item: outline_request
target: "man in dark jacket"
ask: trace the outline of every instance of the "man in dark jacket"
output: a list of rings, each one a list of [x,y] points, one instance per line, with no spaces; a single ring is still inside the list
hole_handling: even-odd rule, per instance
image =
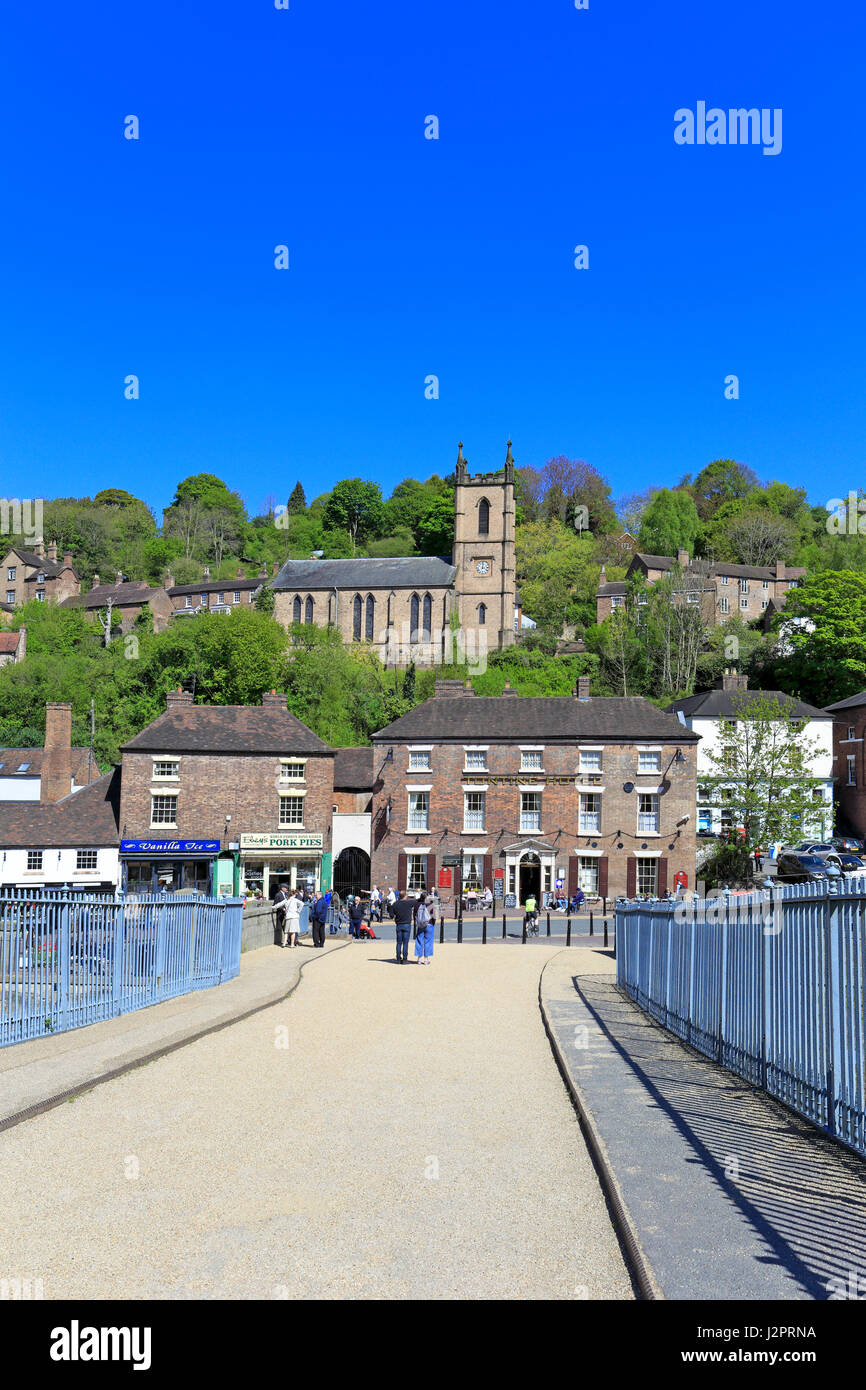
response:
[[[416,903],[415,899],[403,896],[398,891],[393,910],[396,930],[396,958],[398,963],[407,963],[408,957],[409,940],[413,924],[413,916]]]
[[[325,933],[328,913],[328,905],[321,892],[317,892],[310,913],[314,948],[324,948]]]

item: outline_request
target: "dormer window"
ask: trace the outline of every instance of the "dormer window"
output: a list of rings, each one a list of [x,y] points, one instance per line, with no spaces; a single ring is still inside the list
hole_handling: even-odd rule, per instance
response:
[[[487,498],[482,498],[479,504],[478,513],[478,535],[485,536],[489,534],[489,525],[490,507]]]

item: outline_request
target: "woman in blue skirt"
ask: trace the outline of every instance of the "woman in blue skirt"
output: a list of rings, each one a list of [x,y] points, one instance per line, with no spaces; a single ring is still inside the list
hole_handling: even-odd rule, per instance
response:
[[[427,894],[423,891],[419,896],[414,916],[415,926],[415,952],[417,964],[428,964],[432,962],[435,924],[430,908],[427,902]]]

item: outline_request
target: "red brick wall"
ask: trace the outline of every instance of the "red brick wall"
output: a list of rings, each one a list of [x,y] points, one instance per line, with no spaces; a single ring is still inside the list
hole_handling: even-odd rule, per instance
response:
[[[518,744],[495,744],[491,738],[487,756],[489,773],[515,777],[514,786],[488,783],[485,832],[463,834],[463,784],[485,781],[482,773],[463,774],[463,743],[435,745],[431,757],[432,772],[409,771],[406,744],[395,744],[393,761],[384,762],[385,744],[376,760],[383,770],[373,801],[373,881],[389,886],[397,884],[400,851],[411,853],[428,844],[439,866],[444,855],[487,848],[494,868],[506,866],[502,847],[533,838],[557,849],[556,862],[568,884],[570,871],[569,860],[583,849],[595,846],[606,851],[609,896],[626,892],[626,864],[644,842],[649,850],[663,849],[668,887],[672,889],[675,873],[684,870],[691,889],[695,880],[696,755],[694,745],[664,745],[660,764],[664,771],[680,746],[687,761],[680,771],[668,771],[669,790],[659,799],[661,836],[637,835],[638,790],[649,791],[663,782],[660,775],[637,774],[637,744],[606,746],[603,753],[601,834],[589,836],[579,834],[579,795],[576,788],[577,744],[546,745],[544,756],[545,775],[569,777],[568,783],[549,783],[542,793],[542,830],[532,835],[520,831],[521,797],[517,782],[527,784],[544,778],[521,772]],[[431,784],[429,832],[408,832],[408,785]],[[390,796],[392,803],[390,825],[386,825],[386,806]],[[625,782],[633,782],[635,790],[628,794],[622,789]],[[690,817],[677,836],[676,821]],[[626,832],[618,840],[616,830]]]
[[[866,705],[834,714],[834,769],[837,822],[839,828],[849,828],[858,837],[866,839],[866,742]],[[855,755],[855,769],[856,787],[848,787],[848,755]],[[854,727],[854,742],[848,739],[849,725]]]

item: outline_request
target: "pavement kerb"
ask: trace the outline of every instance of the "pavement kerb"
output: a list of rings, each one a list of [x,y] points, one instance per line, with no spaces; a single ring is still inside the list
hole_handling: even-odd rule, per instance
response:
[[[595,1122],[592,1111],[561,1050],[545,1006],[545,975],[564,955],[573,962],[573,954],[566,948],[546,961],[539,979],[539,1006],[546,1032],[560,1072],[569,1091],[576,1110],[602,1186],[614,1216],[614,1224],[628,1264],[643,1299],[663,1301],[664,1297],[660,1284],[641,1245],[635,1224],[621,1190],[603,1138]],[[570,969],[569,974],[573,977],[574,971]]]
[[[288,989],[283,988],[252,1006],[205,1026],[194,1026],[189,1033],[165,1046],[150,1050],[116,1068],[95,1075],[12,1115],[0,1118],[0,1133],[73,1099],[89,1092],[96,1087],[159,1059],[203,1038],[240,1022],[289,998],[297,989],[308,966],[315,964],[320,958],[315,957],[300,964],[297,976]],[[351,943],[347,940],[336,944],[327,952],[344,949]],[[85,1032],[81,1029],[70,1032]]]

